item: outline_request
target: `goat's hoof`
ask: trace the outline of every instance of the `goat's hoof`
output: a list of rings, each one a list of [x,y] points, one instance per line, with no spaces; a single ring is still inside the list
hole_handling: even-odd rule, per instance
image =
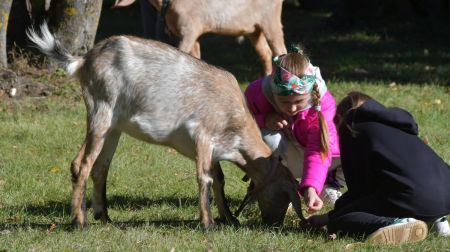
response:
[[[220,218],[215,219],[215,222],[219,224],[224,224],[228,225],[239,226],[240,224],[238,220],[234,217],[230,217],[228,218],[224,217],[220,217]]]
[[[237,220],[234,221],[230,223],[232,226],[236,226],[236,227],[240,226],[240,222]]]
[[[81,222],[75,219],[73,219],[71,223],[71,224],[73,228],[73,229],[86,230],[88,227],[87,222],[85,222],[81,223]]]
[[[206,233],[207,232],[213,231],[217,230],[218,226],[216,223],[212,222],[208,223],[206,226],[204,223],[203,228]]]
[[[105,224],[107,223],[111,223],[111,219],[109,218],[108,214],[102,213],[104,212],[100,212],[98,213],[94,213],[94,219],[96,220],[100,220],[101,222]]]
[[[227,222],[232,225],[235,226],[240,226],[240,221],[239,223],[238,219],[233,216],[231,216],[228,220],[227,218]]]

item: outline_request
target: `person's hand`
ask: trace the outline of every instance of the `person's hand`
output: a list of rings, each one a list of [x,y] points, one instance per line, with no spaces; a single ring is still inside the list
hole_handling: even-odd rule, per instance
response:
[[[273,114],[267,114],[265,120],[265,125],[268,129],[273,130],[279,130],[285,128],[287,125],[288,127],[288,122],[281,116],[275,113],[271,113]]]
[[[320,210],[322,208],[323,204],[323,202],[317,194],[316,190],[312,187],[308,187],[305,191],[304,193],[304,197],[305,203],[308,208],[308,212],[311,214],[316,212]]]

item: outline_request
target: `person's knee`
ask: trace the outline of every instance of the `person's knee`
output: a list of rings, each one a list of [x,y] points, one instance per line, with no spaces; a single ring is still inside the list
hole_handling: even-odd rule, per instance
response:
[[[266,129],[261,129],[263,139],[270,148],[272,151],[276,151],[280,149],[280,147],[282,144],[283,137],[281,133],[279,131],[275,131]]]

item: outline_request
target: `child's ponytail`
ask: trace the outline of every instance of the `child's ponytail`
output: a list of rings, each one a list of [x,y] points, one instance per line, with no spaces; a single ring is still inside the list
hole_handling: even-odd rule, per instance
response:
[[[311,95],[314,107],[317,110],[319,123],[320,131],[320,149],[322,160],[326,158],[328,156],[329,150],[329,145],[328,128],[326,120],[325,120],[321,111],[320,104],[320,94],[319,90],[318,85],[316,82],[313,87],[313,91]]]

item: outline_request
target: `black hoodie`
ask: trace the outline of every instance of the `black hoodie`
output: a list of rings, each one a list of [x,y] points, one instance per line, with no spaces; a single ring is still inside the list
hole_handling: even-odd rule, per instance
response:
[[[345,125],[339,132],[342,164],[347,184],[348,190],[336,204],[337,209],[357,199],[370,195],[374,196],[380,205],[382,215],[394,217],[413,217],[425,220],[430,220],[450,214],[450,167],[427,145],[418,136],[418,127],[411,114],[401,108],[387,108],[373,100],[368,100],[360,107],[350,112],[346,122],[355,132],[351,132]]]

